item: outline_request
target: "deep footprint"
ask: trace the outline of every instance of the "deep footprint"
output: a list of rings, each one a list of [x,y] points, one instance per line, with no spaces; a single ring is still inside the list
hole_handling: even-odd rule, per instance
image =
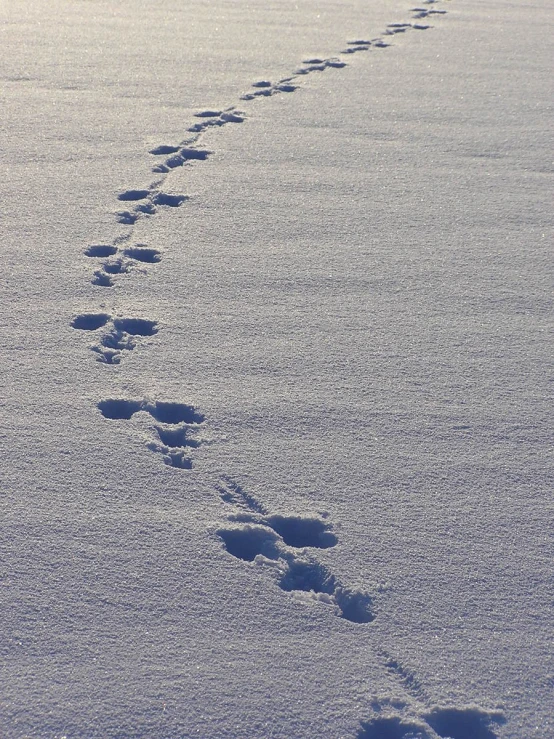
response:
[[[117,198],[121,201],[135,201],[142,200],[148,197],[150,191],[146,189],[141,190],[129,190],[119,194]]]
[[[192,469],[193,464],[188,452],[200,446],[201,442],[197,439],[190,438],[189,434],[198,429],[205,420],[204,415],[198,412],[193,406],[175,402],[136,400],[117,398],[100,401],[97,406],[103,416],[111,420],[131,420],[136,413],[145,412],[161,424],[166,424],[174,427],[173,429],[162,426],[154,426],[157,438],[147,443],[147,448],[162,455],[164,464],[180,469],[188,470]]]
[[[499,712],[487,712],[474,706],[466,708],[436,708],[424,717],[427,722],[439,736],[445,739],[498,739],[491,727],[493,723],[500,725],[505,723],[505,717]]]
[[[158,250],[141,246],[136,246],[134,247],[129,247],[124,250],[125,255],[130,258],[145,263],[156,263],[162,260],[161,254]]]
[[[291,516],[273,515],[263,519],[263,522],[281,536],[284,542],[289,546],[297,548],[313,547],[314,548],[327,548],[334,547],[338,542],[337,537],[329,531],[330,525],[317,518],[305,518],[298,516]]]
[[[270,515],[261,503],[231,478],[223,478],[218,490],[224,502],[233,506],[237,512],[228,516],[231,521],[244,523],[239,527],[227,528],[216,531],[230,555],[243,560],[262,564],[268,560],[275,562],[278,574],[277,584],[283,591],[311,593],[314,598],[337,608],[339,616],[353,623],[368,623],[374,620],[371,598],[366,594],[345,588],[327,568],[306,552],[306,548],[330,548],[338,543],[337,537],[331,530],[331,525],[317,517]],[[291,549],[303,549],[299,554]],[[255,560],[259,555],[263,556],[261,560]]]
[[[117,247],[110,245],[90,245],[85,251],[85,255],[89,257],[98,258],[105,258],[114,255],[117,251]]]
[[[381,718],[381,717],[369,722],[361,722],[361,727],[357,735],[357,739],[429,739],[429,734],[423,725],[412,723],[408,723],[398,717],[393,717]]]
[[[71,324],[73,328],[89,331],[94,331],[106,325],[106,324],[111,318],[109,314],[101,313],[95,314],[81,314],[77,316],[72,320]]]
[[[136,345],[136,340],[132,337],[141,336],[152,336],[158,332],[157,322],[146,319],[132,318],[115,318],[111,330],[103,336],[98,346],[92,348],[99,356],[97,360],[107,364],[119,364],[121,360],[122,351],[130,351],[134,349]]]

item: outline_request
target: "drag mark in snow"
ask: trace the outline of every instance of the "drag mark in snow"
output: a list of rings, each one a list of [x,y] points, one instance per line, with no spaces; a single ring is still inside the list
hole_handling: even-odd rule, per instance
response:
[[[278,514],[270,515],[263,505],[230,478],[224,478],[218,490],[224,502],[233,506],[235,510],[227,519],[235,525],[219,529],[216,533],[223,542],[228,553],[237,558],[268,568],[283,591],[304,594],[303,599],[331,605],[339,616],[353,623],[367,623],[375,619],[371,610],[371,598],[366,594],[344,587],[326,566],[322,565],[309,550],[334,547],[338,542],[331,525],[321,518],[313,516],[286,516]]]
[[[162,455],[163,460],[166,465],[182,469],[192,469],[192,462],[190,451],[201,445],[200,431],[205,419],[193,406],[174,402],[123,399],[119,398],[100,401],[97,407],[105,418],[112,420],[131,420],[135,414],[143,412],[150,415],[156,422],[150,429],[152,439],[147,442],[147,448]]]
[[[386,669],[398,679],[405,691],[412,695],[416,700],[421,700],[428,701],[429,699],[419,681],[413,672],[401,665],[399,662],[386,652],[382,652],[381,656],[383,657]]]

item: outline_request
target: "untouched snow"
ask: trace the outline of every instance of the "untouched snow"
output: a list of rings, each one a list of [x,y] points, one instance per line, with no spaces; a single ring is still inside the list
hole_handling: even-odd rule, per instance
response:
[[[2,292],[2,593],[0,737],[69,739],[150,737],[384,739],[513,739],[554,737],[552,537],[552,321],[550,61],[552,14],[545,0],[457,0],[450,2],[207,2],[90,0],[45,2],[17,0],[0,6],[3,111]]]

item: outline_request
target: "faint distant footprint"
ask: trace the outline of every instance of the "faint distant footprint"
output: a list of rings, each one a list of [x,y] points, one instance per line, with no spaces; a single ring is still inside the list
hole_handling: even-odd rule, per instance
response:
[[[125,225],[134,225],[141,216],[149,216],[154,215],[157,211],[159,206],[164,206],[176,208],[183,204],[188,199],[187,195],[167,193],[160,190],[155,186],[150,187],[152,188],[139,190],[129,190],[119,194],[118,199],[123,202],[136,202],[136,205],[130,210],[123,210],[116,212],[116,217],[118,222]]]
[[[318,561],[308,549],[333,547],[339,542],[332,530],[332,526],[320,517],[287,516],[269,513],[253,496],[232,480],[225,478],[218,489],[223,501],[231,505],[234,510],[228,517],[229,521],[242,524],[218,529],[217,534],[222,540],[229,554],[242,560],[264,566],[273,572],[280,588],[287,592],[304,593],[306,597],[332,606],[339,616],[354,623],[368,623],[374,619],[371,607],[371,598],[366,594],[344,587],[330,571]]]
[[[123,399],[119,398],[100,401],[97,407],[105,418],[112,420],[130,420],[136,414],[142,412],[149,414],[157,423],[152,427],[153,437],[147,444],[148,449],[161,454],[166,465],[182,469],[192,469],[191,451],[199,446],[203,440],[200,436],[200,431],[205,419],[193,406],[175,402]]]

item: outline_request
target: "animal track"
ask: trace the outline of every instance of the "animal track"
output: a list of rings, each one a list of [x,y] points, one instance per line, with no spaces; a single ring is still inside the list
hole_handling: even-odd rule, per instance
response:
[[[357,739],[427,739],[429,735],[426,730],[425,726],[418,723],[406,722],[397,716],[392,717],[380,717],[370,722],[361,722],[361,728],[357,735]]]
[[[85,255],[89,257],[98,258],[105,258],[114,255],[117,251],[117,247],[112,245],[90,245],[85,251]]]
[[[446,739],[496,739],[496,735],[493,730],[492,724],[505,724],[505,718],[501,712],[488,712],[474,706],[464,708],[457,708],[453,707],[443,708],[435,708],[423,717],[439,737]]]
[[[71,325],[78,330],[96,331],[105,327],[109,327],[108,331],[102,336],[98,344],[92,346],[92,350],[98,354],[98,361],[108,364],[120,364],[122,352],[134,349],[136,345],[136,337],[151,336],[158,332],[156,321],[137,318],[125,318],[117,317],[113,318],[108,314],[104,313],[92,314],[80,314],[74,318]]]
[[[128,257],[135,260],[146,263],[156,263],[161,261],[161,254],[158,250],[140,245],[132,247],[124,248],[124,254]]]
[[[225,479],[219,490],[222,500],[235,508],[235,512],[228,517],[229,521],[242,523],[241,527],[222,528],[217,531],[229,554],[245,561],[267,566],[275,574],[279,587],[286,592],[306,593],[311,598],[333,606],[341,617],[354,623],[368,623],[374,619],[371,609],[371,598],[367,595],[344,587],[328,569],[320,563],[306,550],[310,548],[327,548],[335,546],[338,541],[329,524],[317,517],[270,515],[260,503],[232,480]]]
[[[324,71],[330,68],[343,68],[347,66],[346,62],[344,62],[337,58],[333,57],[328,59],[310,59],[303,62],[305,66],[298,69],[295,73],[295,75],[304,75],[319,71]]]
[[[356,739],[434,739],[438,736],[442,739],[497,739],[497,735],[493,732],[492,724],[505,724],[505,719],[501,712],[493,712],[485,711],[475,706],[463,708],[450,707],[444,708],[437,707],[413,720],[395,716],[384,717],[380,716],[368,722],[363,721]]]
[[[492,724],[505,724],[505,719],[501,711],[486,711],[474,705],[463,707],[451,706],[447,707],[433,706],[430,697],[412,671],[403,666],[386,652],[382,651],[381,656],[384,660],[385,667],[398,681],[404,691],[415,701],[410,709],[410,701],[388,701],[392,707],[411,710],[416,709],[417,718],[401,716],[382,716],[383,706],[377,701],[372,706],[377,715],[373,720],[361,722],[358,739],[433,739],[439,737],[443,739],[497,739]]]
[[[437,9],[431,8],[429,9],[425,8],[417,7],[412,9],[412,11],[415,15],[416,18],[425,18],[431,15],[443,15],[447,13],[447,11],[443,9]]]
[[[205,417],[192,406],[179,403],[142,400],[108,399],[98,403],[97,407],[105,418],[112,420],[131,420],[136,413],[144,412],[150,415],[157,423],[152,427],[153,437],[147,444],[148,449],[161,454],[166,465],[182,469],[192,469],[192,460],[188,451],[197,448],[203,442],[199,435]]]
[[[116,219],[120,224],[131,227],[130,231],[119,239],[129,240],[134,226],[140,218],[154,216],[160,207],[178,207],[188,200],[187,195],[166,193],[159,189],[167,176],[173,169],[207,159],[213,152],[199,146],[202,135],[209,129],[233,123],[242,123],[247,116],[233,105],[223,110],[205,109],[194,114],[198,121],[187,128],[189,136],[179,144],[161,144],[149,150],[151,155],[165,157],[164,161],[156,163],[152,170],[163,175],[162,179],[145,188],[129,189],[117,195],[120,202],[135,203],[134,207],[116,212]],[[252,91],[245,94],[241,99],[250,101],[260,97],[268,97],[276,94],[293,92],[299,89],[298,80],[312,73],[324,71],[330,68],[342,69],[348,64],[339,57],[317,58],[306,59],[293,75],[272,83],[268,80],[258,80],[252,84]],[[123,259],[104,263],[101,269],[95,270],[92,283],[102,287],[112,287],[114,283],[113,275],[129,271],[131,265]],[[376,48],[383,48],[391,45],[382,38],[378,37],[369,40],[362,38],[349,41],[341,54],[348,55]],[[435,15],[444,15],[447,11],[433,8],[436,0],[422,0],[422,5],[412,9],[414,20],[420,20]],[[420,23],[398,22],[387,25],[384,36],[393,36],[412,29],[423,30],[431,27]],[[116,240],[113,245],[90,246],[86,252],[87,256],[107,258],[117,253]],[[123,253],[129,258],[151,263],[159,260],[157,253],[140,252],[137,248],[126,248]]]
[[[73,328],[90,331],[94,331],[104,326],[111,318],[109,314],[101,313],[96,314],[80,314],[73,319],[71,324]]]
[[[212,152],[207,150],[192,148],[194,147],[158,147],[158,149],[172,149],[166,153],[173,154],[163,164],[159,164],[154,167],[152,171],[165,173],[172,169],[182,166],[187,163],[195,161],[205,161]],[[152,153],[157,150],[153,150]]]
[[[118,222],[127,225],[134,225],[140,217],[154,215],[157,211],[157,206],[178,207],[189,198],[181,194],[173,194],[165,193],[158,190],[152,189],[150,190],[130,190],[120,194],[117,198],[122,201],[134,201],[138,203],[133,210],[117,211],[116,216]]]
[[[101,258],[109,259],[102,264],[100,269],[94,270],[92,284],[104,287],[113,287],[114,283],[113,276],[127,273],[132,270],[134,262],[153,263],[161,261],[161,254],[158,250],[150,248],[143,244],[122,248],[122,257],[116,256],[118,252],[118,246],[114,245],[91,245],[85,251],[85,255],[94,259]],[[121,243],[128,241],[127,237],[120,239]]]
[[[118,195],[118,199],[121,201],[135,201],[142,200],[148,197],[151,191],[148,190],[128,190]]]

